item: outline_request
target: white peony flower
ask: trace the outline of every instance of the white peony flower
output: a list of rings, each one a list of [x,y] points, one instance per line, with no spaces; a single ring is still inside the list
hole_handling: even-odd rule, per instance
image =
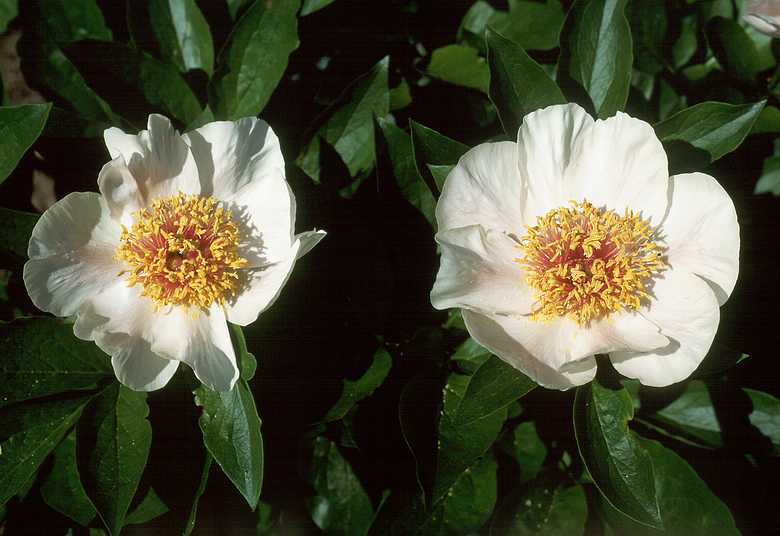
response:
[[[436,309],[460,307],[470,335],[482,345],[545,387],[565,389],[591,381],[596,374],[595,354],[608,354],[619,373],[651,386],[664,386],[683,380],[695,370],[709,350],[719,323],[719,308],[732,292],[738,273],[739,230],[733,202],[714,178],[700,172],[669,177],[666,153],[649,124],[621,113],[609,119],[594,121],[581,107],[572,104],[549,107],[526,116],[516,142],[485,143],[468,151],[447,177],[436,211],[442,256],[440,268],[430,298]]]
[[[745,10],[743,17],[744,21],[760,32],[773,37],[780,37],[780,0],[753,0],[748,5]]]
[[[278,139],[267,123],[248,117],[235,122],[214,122],[181,136],[164,116],[150,115],[147,129],[134,136],[112,127],[103,134],[112,160],[101,169],[98,180],[100,193],[72,193],[45,211],[32,232],[23,280],[36,307],[59,316],[76,315],[75,336],[93,341],[110,356],[118,380],[132,389],[147,391],[163,388],[182,361],[191,366],[199,380],[212,389],[229,391],[240,376],[226,321],[244,326],[251,323],[275,301],[297,261],[326,234],[319,230],[294,235],[295,199],[288,185]]]

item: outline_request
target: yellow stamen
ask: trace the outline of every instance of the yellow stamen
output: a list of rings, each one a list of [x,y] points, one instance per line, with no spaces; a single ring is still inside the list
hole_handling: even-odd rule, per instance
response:
[[[234,294],[239,284],[236,270],[247,265],[247,261],[238,255],[239,232],[230,211],[223,209],[214,198],[180,194],[157,200],[151,206],[134,213],[135,222],[129,231],[123,226],[116,258],[129,266],[118,275],[128,275],[127,282],[130,287],[140,283],[143,287],[142,294],[153,300],[156,308],[168,305],[177,305],[207,309],[215,302],[223,303]]]
[[[664,249],[657,241],[648,221],[627,208],[622,217],[611,209],[597,208],[587,201],[579,202],[571,201],[571,206],[554,209],[539,217],[535,225],[527,228],[527,232],[517,245],[524,255],[514,260],[525,268],[527,283],[534,289],[536,306],[531,316],[534,320],[547,321],[557,317],[569,317],[582,326],[587,326],[592,320],[604,318],[617,311],[638,309],[643,299],[648,297],[648,283],[668,267],[663,256]]]

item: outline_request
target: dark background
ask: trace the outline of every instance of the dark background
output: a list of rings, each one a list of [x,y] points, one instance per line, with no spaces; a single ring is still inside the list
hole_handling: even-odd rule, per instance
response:
[[[421,88],[414,83],[421,78],[421,47],[428,51],[453,42],[459,22],[473,1],[339,0],[322,11],[299,20],[300,48],[291,55],[289,68],[262,116],[278,133],[289,165],[288,177],[298,201],[298,231],[324,227],[329,234],[318,247],[300,261],[277,303],[246,331],[249,348],[259,360],[258,372],[252,383],[263,424],[265,475],[262,499],[282,513],[283,535],[316,533],[302,500],[310,491],[299,468],[301,441],[339,396],[343,377],[356,378],[365,370],[381,336],[395,358],[389,379],[358,412],[355,425],[357,449],[346,453],[375,503],[383,489],[414,490],[414,463],[399,432],[397,406],[402,387],[418,372],[429,369],[431,392],[437,395],[445,353],[425,349],[441,347],[439,327],[447,315],[433,310],[427,298],[438,264],[431,228],[399,194],[385,157],[353,199],[341,199],[335,186],[349,177],[334,155],[323,171],[330,179],[318,187],[292,165],[314,119],[353,80],[387,54],[391,59],[391,88],[404,76],[412,85],[413,105],[394,114],[399,126],[410,118],[471,146],[501,133],[498,123],[481,126],[465,102],[479,97],[466,90],[435,81]],[[706,170],[722,183],[734,200],[740,221],[742,244],[740,278],[731,300],[721,309],[721,322],[716,343],[751,355],[730,373],[718,394],[728,448],[714,452],[667,443],[687,459],[730,508],[744,534],[777,533],[778,459],[767,459],[762,446],[744,427],[747,408],[735,384],[780,395],[777,348],[780,289],[777,259],[779,199],[752,194],[764,158],[772,152],[772,135],[750,136],[739,149]],[[154,442],[144,485],[153,485],[172,511],[146,526],[126,529],[127,534],[180,533],[200,477],[204,452],[191,392],[192,374],[179,374],[166,389],[150,394]],[[108,156],[101,139],[40,139],[35,148],[45,157],[44,165],[34,160],[30,152],[13,176],[0,187],[1,205],[32,212],[30,172],[38,165],[55,178],[58,198],[74,190],[96,190],[96,174]],[[247,533],[256,525],[256,517],[215,465],[201,503],[196,533]],[[570,414],[573,394],[537,390],[523,401],[538,414],[542,437],[573,445]],[[33,495],[9,514],[9,533],[62,533],[70,523]],[[198,2],[211,25],[217,51],[232,25],[223,2]],[[123,2],[104,1],[100,4],[117,41],[127,40]],[[8,292],[24,311],[34,311],[15,275]],[[421,417],[435,411],[435,400],[420,400]],[[744,459],[748,451],[760,462],[759,470]],[[319,70],[316,65],[324,55],[330,58],[327,69]],[[453,348],[458,340],[446,341],[445,347]]]

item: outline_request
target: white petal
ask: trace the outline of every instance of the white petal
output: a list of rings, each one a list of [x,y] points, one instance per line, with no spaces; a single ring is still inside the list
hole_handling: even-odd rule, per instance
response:
[[[219,121],[210,123],[184,135],[184,140],[190,145],[198,167],[204,195],[213,195],[219,199],[229,199],[254,180],[262,180],[268,176],[284,177],[285,166],[278,138],[267,123],[254,117],[248,117],[234,121]]]
[[[299,259],[305,255],[315,247],[327,234],[325,230],[314,230],[297,234],[295,237],[301,243],[296,258]]]
[[[669,180],[667,156],[652,127],[648,123],[619,112],[612,118],[597,121],[576,139],[571,165],[565,171],[566,192],[570,199],[578,201],[586,200],[598,207],[604,206],[622,214],[626,207],[640,213],[654,225],[661,224],[668,205],[667,193]]]
[[[108,207],[99,195],[94,193],[71,193],[51,207],[41,216],[33,230],[28,249],[29,261],[24,265],[23,278],[28,292],[33,302],[39,309],[61,316],[71,316],[86,299],[115,282],[122,266],[113,258],[121,230],[111,218]]]
[[[567,204],[571,197],[564,182],[564,170],[570,165],[574,145],[584,130],[592,126],[594,121],[584,109],[575,104],[550,106],[526,115],[518,132],[519,167],[528,181],[528,196],[525,213],[526,223],[532,225],[537,217],[554,208]]]
[[[485,228],[511,232],[521,231],[523,226],[522,209],[526,193],[526,187],[518,168],[517,145],[513,142],[498,142],[478,145],[463,155],[446,179],[436,209],[436,217],[439,231],[472,225],[481,225]]]
[[[255,321],[261,312],[270,307],[277,298],[290,275],[302,243],[296,240],[283,259],[275,263],[264,267],[242,270],[240,275],[244,278],[242,291],[234,300],[225,306],[228,320],[235,324],[245,326]]]
[[[139,287],[128,287],[125,281],[119,280],[109,287],[85,301],[79,310],[74,328],[74,335],[84,340],[93,340],[103,351],[112,356],[112,364],[118,379],[125,385],[135,390],[148,391],[159,389],[167,383],[178,367],[178,362],[166,358],[152,348],[156,335],[176,333],[181,337],[182,329],[164,316],[155,313],[150,299],[141,296]]]
[[[669,343],[668,339],[660,333],[656,325],[638,314],[625,312],[613,315],[603,320],[593,322],[586,328],[567,318],[552,320],[548,322],[535,321],[525,317],[512,317],[497,315],[482,315],[463,310],[463,317],[470,334],[481,344],[544,386],[559,389],[564,389],[590,381],[595,373],[595,355],[628,349],[654,349]]]
[[[515,241],[499,231],[485,231],[479,224],[441,232],[436,235],[436,240],[441,246],[441,256],[440,267],[430,296],[432,305],[439,310],[458,307],[488,314],[529,314],[532,308],[533,294],[524,279],[524,269],[512,260],[518,256]]]
[[[267,176],[263,179],[253,181],[230,199],[226,200],[236,222],[242,239],[238,248],[238,254],[249,261],[249,267],[258,267],[277,262],[285,258],[293,242],[293,233],[295,218],[295,200],[292,192],[283,176]]]
[[[99,337],[101,345],[113,348],[111,361],[117,379],[123,384],[131,389],[138,391],[153,391],[164,387],[172,377],[178,368],[179,362],[174,360],[164,359],[151,351],[149,342],[139,337],[134,337],[123,334],[104,334]]]
[[[177,358],[190,365],[198,378],[205,386],[217,391],[227,391],[231,389],[239,377],[239,372],[234,351],[229,333],[225,315],[221,307],[215,304],[211,307],[207,313],[201,311],[194,319],[188,316],[189,324],[189,331],[181,334],[186,343],[183,349],[183,354]]]
[[[139,286],[129,287],[121,281],[86,302],[79,311],[74,333],[81,339],[93,340],[118,363],[132,371],[154,370],[150,364],[155,362],[150,356],[139,354],[152,353],[161,360],[183,361],[192,367],[196,375],[205,385],[217,390],[229,390],[236,381],[238,374],[235,357],[224,314],[218,305],[213,305],[208,312],[190,311],[180,307],[167,307],[155,311],[152,300],[142,296]],[[138,389],[140,379],[136,378],[125,385]],[[136,364],[128,361],[137,354],[144,363]],[[160,373],[173,372],[168,364]],[[127,354],[129,348],[135,353]]]
[[[653,290],[655,296],[647,310],[641,313],[659,326],[663,334],[669,338],[669,344],[655,351],[642,353],[630,352],[617,352],[609,354],[614,366],[622,374],[631,378],[637,378],[641,383],[651,386],[666,386],[686,379],[698,366],[708,352],[714,338],[719,321],[719,307],[714,293],[710,286],[700,278],[683,270],[672,270],[664,271],[664,277],[656,280]]]
[[[148,117],[148,130],[142,131],[136,136],[126,134],[114,127],[104,131],[104,138],[112,158],[123,157],[127,166],[137,181],[139,190],[146,204],[157,198],[170,196],[180,192],[191,194],[199,194],[201,190],[197,167],[189,147],[173,127],[168,119],[155,113]]]
[[[740,246],[739,227],[733,202],[726,192],[714,178],[701,172],[672,176],[672,199],[668,215],[661,228],[661,232],[667,242],[669,263],[676,270],[684,270],[700,275],[711,282],[721,305],[728,299],[736,283],[739,267],[739,252]]]
[[[123,158],[119,156],[104,165],[99,174],[98,181],[99,189],[110,209],[113,219],[129,228],[133,222],[132,214],[145,206],[145,202],[134,175],[127,166]]]
[[[584,384],[592,380],[596,373],[596,362],[592,356],[586,356],[576,362],[569,363],[565,368],[546,362],[538,356],[532,354],[518,338],[519,332],[530,327],[534,329],[539,340],[547,339],[553,345],[556,333],[556,329],[541,325],[530,326],[525,322],[498,316],[489,317],[463,309],[462,314],[469,333],[476,341],[496,355],[528,376],[540,385],[549,388],[565,390],[575,386]]]

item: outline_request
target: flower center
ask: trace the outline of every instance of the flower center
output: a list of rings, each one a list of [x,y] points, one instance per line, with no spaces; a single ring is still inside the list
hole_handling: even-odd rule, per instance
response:
[[[517,245],[524,255],[514,260],[526,269],[526,281],[534,289],[536,306],[531,315],[531,319],[544,321],[559,317],[568,317],[587,327],[591,320],[604,318],[619,310],[635,310],[639,308],[641,300],[648,297],[647,284],[668,266],[662,255],[664,248],[656,241],[649,222],[627,208],[623,216],[610,209],[597,208],[587,201],[579,202],[571,201],[571,206],[553,209],[537,219],[536,225],[527,228],[527,232]]]
[[[180,194],[157,200],[151,206],[134,213],[135,222],[129,231],[123,226],[116,258],[127,263],[130,267],[118,275],[129,273],[127,284],[131,287],[139,283],[143,286],[142,294],[151,298],[157,307],[169,305],[193,306],[206,309],[215,302],[221,303],[234,294],[239,283],[237,269],[246,266],[247,261],[236,253],[240,234],[229,210],[222,209],[214,198]]]

